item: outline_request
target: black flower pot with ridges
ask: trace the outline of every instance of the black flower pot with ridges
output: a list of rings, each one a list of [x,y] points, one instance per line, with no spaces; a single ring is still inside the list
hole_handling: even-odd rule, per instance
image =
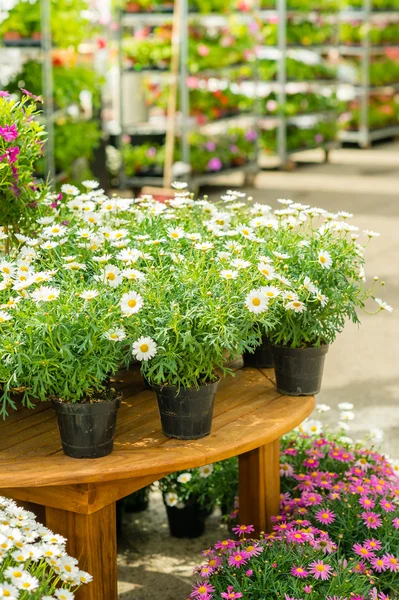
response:
[[[117,415],[120,404],[120,394],[111,400],[88,403],[69,403],[53,400],[52,405],[55,410],[63,449],[65,454],[73,458],[99,458],[110,454],[113,449]]]
[[[205,530],[205,518],[201,510],[199,503],[191,497],[187,502],[184,507],[178,508],[175,506],[169,506],[165,504],[167,513],[170,532],[171,536],[179,538],[196,538],[202,535]]]
[[[266,336],[262,336],[262,344],[256,347],[253,353],[247,352],[243,352],[243,357],[244,367],[261,368],[272,368],[273,364],[273,358],[270,344]]]
[[[209,434],[211,430],[215,397],[219,381],[202,385],[198,389],[194,388],[187,389],[182,387],[179,389],[174,386],[165,386],[153,385],[153,389],[156,392],[163,434],[168,437],[186,440],[195,439],[199,439]]]
[[[284,346],[273,345],[272,349],[275,372],[276,384],[278,391],[286,395],[297,396],[315,395],[320,391],[325,360],[325,356],[328,351],[329,346],[327,344],[319,347],[297,348],[292,348]]]

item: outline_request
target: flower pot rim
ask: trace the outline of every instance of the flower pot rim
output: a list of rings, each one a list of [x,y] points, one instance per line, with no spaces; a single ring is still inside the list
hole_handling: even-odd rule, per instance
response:
[[[79,406],[84,407],[98,405],[102,405],[111,404],[117,402],[121,400],[123,396],[123,392],[119,390],[113,390],[113,398],[97,398],[95,402],[80,401],[74,402],[70,401],[66,401],[59,398],[53,396],[49,398],[53,405],[60,406]]]
[[[220,383],[221,379],[222,378],[217,378],[215,381],[209,382],[202,384],[197,388],[198,387],[193,387],[187,388],[183,386],[177,387],[179,386],[173,386],[166,383],[161,385],[161,384],[150,383],[154,390],[161,391],[166,389],[171,390],[181,390],[191,392],[195,391],[199,391],[202,388],[204,388],[212,386]]]

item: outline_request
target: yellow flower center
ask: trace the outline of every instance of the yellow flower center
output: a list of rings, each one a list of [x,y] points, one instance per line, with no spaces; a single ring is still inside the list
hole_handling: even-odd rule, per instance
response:
[[[261,302],[259,298],[255,298],[252,300],[252,304],[255,306],[259,306],[261,303]]]
[[[261,273],[265,275],[269,275],[270,271],[267,269],[263,269],[262,268]]]
[[[171,234],[171,238],[172,237],[176,239],[179,237],[178,233],[175,232]]]
[[[57,227],[53,227],[55,228],[52,228],[52,233],[57,233],[61,230]]]
[[[136,300],[134,299],[130,299],[128,302],[128,306],[131,308],[135,307],[137,304]]]
[[[242,560],[242,556],[239,554],[235,556],[234,559],[234,560],[238,562],[238,561]]]
[[[53,294],[49,294],[48,299],[51,300],[55,299],[57,297]]]
[[[19,578],[22,577],[22,572],[18,571],[15,571],[13,574],[14,579],[15,578]]]
[[[144,353],[148,352],[149,348],[150,347],[146,344],[141,344],[140,347],[140,351]]]
[[[111,335],[110,333],[110,338],[115,339],[117,339],[118,335],[117,337],[117,334],[113,333]]]
[[[325,570],[325,566],[320,564],[316,566],[316,570],[320,572],[324,572]]]
[[[112,281],[115,280],[115,273],[111,272],[107,274],[107,279]]]
[[[326,262],[326,258],[324,256],[320,256],[320,262],[324,264]]]
[[[322,518],[327,519],[329,516],[329,514],[327,513],[323,513],[322,516]]]
[[[200,586],[197,590],[198,593],[201,594],[205,594],[207,592],[207,588],[204,586]]]

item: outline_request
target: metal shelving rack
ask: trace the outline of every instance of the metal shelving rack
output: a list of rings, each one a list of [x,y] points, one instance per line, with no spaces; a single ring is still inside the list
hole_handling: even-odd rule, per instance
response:
[[[218,14],[189,13],[188,0],[181,0],[181,31],[186,32],[181,36],[179,80],[180,119],[177,127],[181,151],[182,161],[185,165],[191,165],[188,135],[193,130],[207,131],[213,133],[218,130],[224,130],[226,125],[251,121],[255,127],[258,119],[256,108],[257,101],[255,92],[255,107],[253,111],[222,118],[210,121],[203,125],[198,125],[190,116],[190,106],[189,89],[186,84],[187,78],[191,75],[200,78],[231,79],[231,73],[249,65],[234,65],[213,70],[207,69],[193,74],[189,73],[188,64],[188,24],[193,21],[208,26],[219,27],[227,24],[229,16]],[[121,148],[121,142],[124,134],[148,136],[156,134],[162,136],[166,131],[166,122],[155,125],[148,122],[134,126],[126,127],[124,121],[123,93],[125,72],[123,56],[122,31],[124,27],[138,28],[144,25],[153,26],[166,23],[173,13],[124,13],[119,11],[118,42],[118,53],[120,90],[119,97],[119,127],[118,144]],[[178,178],[187,180],[191,189],[214,182],[217,178],[239,172],[244,174],[246,183],[250,183],[253,177],[259,169],[257,159],[233,168],[224,168],[220,171],[197,174],[193,174],[189,171]],[[122,164],[119,174],[119,184],[121,188],[136,187],[147,185],[162,185],[163,176],[138,176],[128,177],[125,172]],[[169,76],[169,71],[147,69],[139,72],[147,75],[160,76]],[[253,18],[253,13],[234,13],[240,20],[247,21]],[[256,86],[256,60],[253,66],[254,78],[252,82]]]
[[[361,20],[363,24],[364,35],[360,46],[350,46],[340,45],[340,56],[359,57],[361,64],[361,79],[359,85],[352,85],[354,96],[360,97],[360,120],[359,129],[351,131],[345,130],[340,132],[340,141],[345,142],[355,143],[364,148],[370,147],[373,141],[388,139],[399,135],[399,124],[372,130],[369,125],[369,116],[370,96],[374,93],[393,93],[399,90],[399,82],[383,86],[370,86],[370,63],[373,56],[385,55],[387,50],[394,46],[372,46],[370,38],[370,27],[375,17],[397,17],[399,26],[399,11],[393,11],[373,12],[373,0],[363,0],[363,10],[346,10],[341,12],[340,17],[341,21]],[[395,47],[399,49],[399,39]]]
[[[276,18],[278,22],[278,42],[276,47],[266,46],[260,51],[266,60],[267,53],[274,52],[277,63],[277,80],[268,84],[277,90],[280,109],[279,115],[274,116],[260,117],[260,127],[264,122],[273,121],[277,124],[277,157],[280,168],[287,168],[292,164],[292,156],[311,149],[322,148],[327,162],[329,151],[338,144],[334,141],[323,145],[315,143],[312,147],[289,150],[287,142],[288,128],[290,124],[300,124],[312,119],[316,123],[323,119],[336,118],[337,113],[333,110],[287,116],[282,108],[286,103],[288,93],[316,88],[323,88],[338,89],[338,79],[329,80],[290,81],[287,77],[286,61],[288,57],[297,58],[300,51],[311,52],[323,57],[332,51],[337,51],[337,46],[326,44],[311,46],[287,45],[287,22],[289,18],[303,16],[305,20],[308,15],[305,11],[287,10],[287,0],[276,0],[276,10],[263,10],[259,12],[259,16],[265,19]],[[327,12],[329,16],[334,19],[336,26],[337,43],[338,41],[338,13]],[[317,14],[324,14],[321,10]]]
[[[51,182],[55,181],[54,139],[54,115],[53,92],[52,40],[51,25],[51,0],[40,0],[40,17],[41,37],[37,44],[31,45],[14,43],[0,47],[0,51],[4,52],[13,51],[17,51],[28,57],[35,55],[41,57],[43,66],[42,73],[42,81],[43,93],[46,100],[44,107],[44,114],[47,133],[47,137],[45,157],[45,168]]]

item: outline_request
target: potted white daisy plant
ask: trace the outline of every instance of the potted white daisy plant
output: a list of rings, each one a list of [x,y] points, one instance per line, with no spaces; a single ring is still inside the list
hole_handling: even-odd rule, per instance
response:
[[[385,284],[375,277],[370,286],[366,284],[364,251],[370,239],[380,234],[368,230],[362,231],[350,222],[352,215],[343,211],[334,215],[322,209],[296,204],[289,200],[280,200],[284,207],[273,212],[273,239],[261,229],[257,233],[265,236],[264,255],[259,265],[260,273],[267,266],[266,284],[251,291],[246,300],[247,308],[260,317],[267,308],[268,314],[277,324],[267,335],[271,343],[277,388],[282,392],[292,395],[306,395],[318,393],[320,389],[325,357],[330,345],[344,328],[347,319],[359,324],[358,309],[366,310],[366,301],[371,298],[377,303],[377,310],[370,312],[391,311],[391,307],[376,296],[380,287]]]

